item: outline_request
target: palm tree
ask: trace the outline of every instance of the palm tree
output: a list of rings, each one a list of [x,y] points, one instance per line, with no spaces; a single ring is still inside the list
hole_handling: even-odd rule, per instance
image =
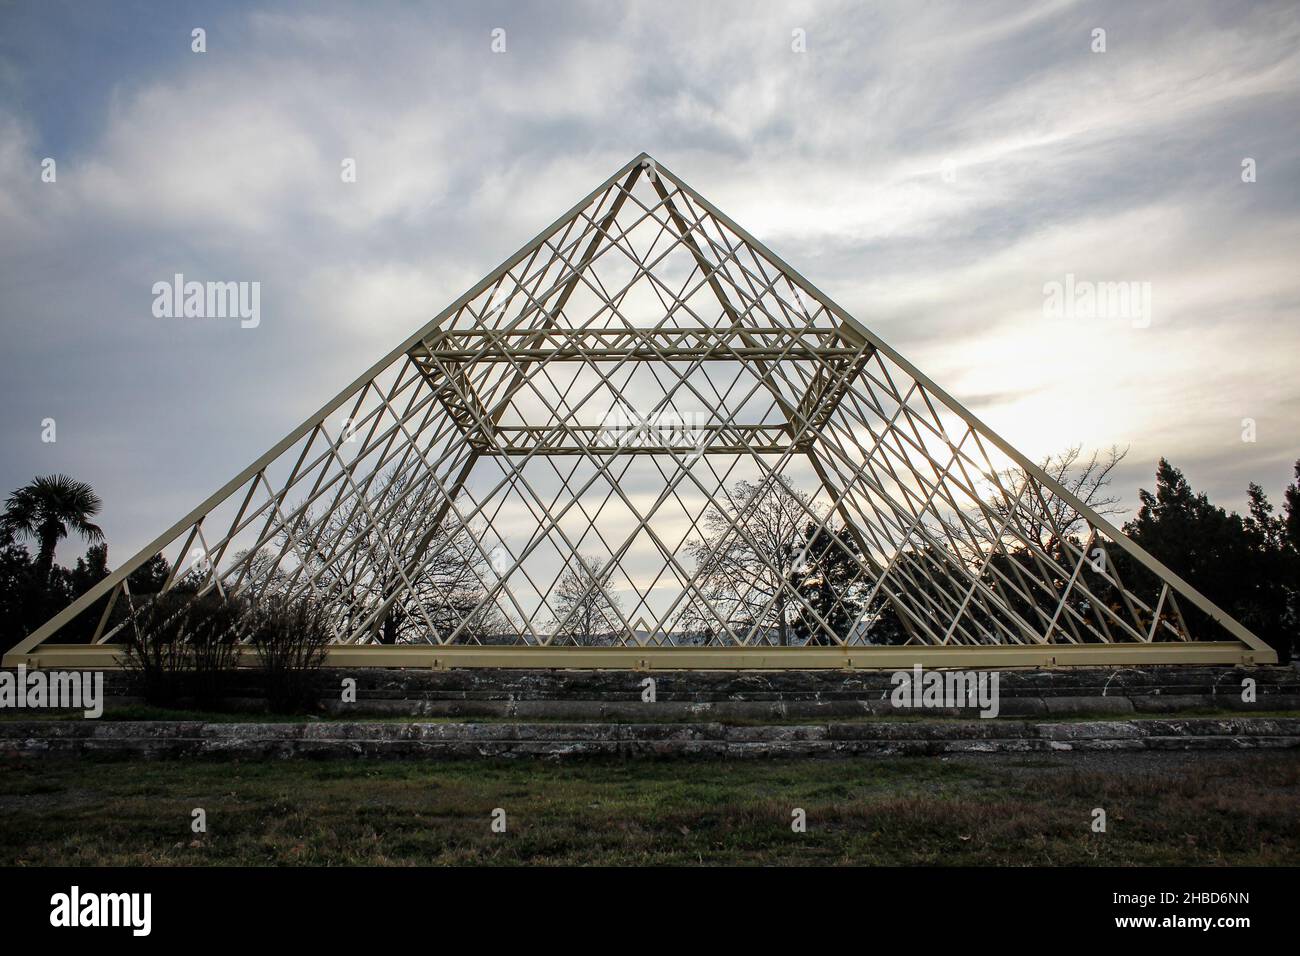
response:
[[[55,474],[36,478],[10,495],[0,516],[0,535],[4,538],[29,537],[40,543],[34,570],[41,590],[48,586],[57,543],[71,531],[91,542],[103,541],[104,536],[100,527],[89,520],[101,510],[102,501],[89,484],[64,475]]]

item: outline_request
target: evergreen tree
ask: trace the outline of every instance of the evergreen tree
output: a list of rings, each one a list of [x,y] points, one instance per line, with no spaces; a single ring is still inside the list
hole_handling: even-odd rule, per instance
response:
[[[1204,493],[1195,493],[1182,473],[1163,458],[1157,467],[1155,492],[1140,491],[1141,507],[1136,518],[1123,529],[1141,546],[1272,646],[1283,661],[1290,658],[1296,638],[1296,551],[1287,533],[1287,522],[1273,515],[1273,509],[1259,485],[1249,486],[1249,515],[1244,518],[1212,504]],[[1206,616],[1184,602],[1181,608],[1194,635],[1202,637],[1215,629]],[[1126,581],[1138,578],[1153,582],[1153,578],[1137,566],[1124,567]]]

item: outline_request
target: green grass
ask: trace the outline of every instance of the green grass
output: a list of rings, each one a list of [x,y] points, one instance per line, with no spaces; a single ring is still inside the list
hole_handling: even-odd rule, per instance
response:
[[[1294,754],[1129,756],[811,761],[443,762],[136,760],[45,759],[0,763],[0,864],[145,865],[368,864],[990,864],[1083,865],[1300,864],[1300,762]],[[1108,812],[1108,833],[1091,832],[1092,810],[1100,805]],[[492,834],[489,815],[499,806],[507,813],[507,833]],[[191,811],[206,809],[208,833],[190,833]],[[807,833],[790,831],[791,809],[807,810]]]

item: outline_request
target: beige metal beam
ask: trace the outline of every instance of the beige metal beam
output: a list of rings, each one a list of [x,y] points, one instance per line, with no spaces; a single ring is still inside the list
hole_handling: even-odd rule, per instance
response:
[[[325,667],[475,668],[609,670],[702,670],[803,669],[906,670],[918,664],[929,669],[950,667],[970,669],[1043,668],[1078,666],[1128,666],[1161,664],[1248,665],[1271,663],[1251,649],[1235,642],[963,646],[723,647],[596,647],[432,645],[332,645],[327,652]],[[121,665],[122,647],[111,645],[51,645],[30,653],[11,653],[4,656],[4,667],[118,669]],[[242,647],[241,666],[256,666],[255,651]]]

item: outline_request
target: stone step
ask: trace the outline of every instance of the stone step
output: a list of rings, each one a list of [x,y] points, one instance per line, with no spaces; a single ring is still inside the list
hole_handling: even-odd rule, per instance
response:
[[[687,704],[815,702],[819,704],[845,703],[850,709],[887,699],[896,685],[890,672],[828,671],[697,672],[681,671],[526,671],[495,669],[416,670],[363,668],[321,671],[314,681],[322,701],[338,701],[344,680],[355,680],[358,702],[383,707],[388,702],[410,702],[484,704],[489,709],[460,711],[466,715],[502,713],[490,708],[501,703],[564,701],[633,704],[640,702],[646,677],[654,678],[657,702]],[[1145,698],[1150,709],[1161,709],[1160,697],[1210,700],[1214,706],[1230,706],[1241,697],[1243,680],[1254,680],[1256,701],[1274,701],[1268,709],[1284,709],[1300,698],[1300,670],[1292,666],[1252,667],[1169,666],[1137,668],[1062,668],[1047,670],[1006,670],[999,672],[999,696],[1004,700],[1048,701],[1058,698],[1128,698],[1140,712]],[[231,698],[261,698],[261,688],[253,671],[234,674],[227,693]],[[136,693],[130,673],[105,671],[105,692],[111,697],[126,698]],[[1035,702],[1026,713],[1041,712]]]
[[[708,757],[712,758],[936,755],[962,753],[1063,753],[1105,750],[1235,750],[1300,748],[1300,718],[1243,717],[1055,722],[1000,720],[946,721],[871,721],[779,726],[739,726],[708,722],[684,724],[644,723],[429,723],[322,721],[295,723],[207,723],[191,721],[0,721],[0,754],[12,757],[101,755],[352,758],[363,757],[450,759],[473,757],[519,757],[561,759],[579,757]]]

